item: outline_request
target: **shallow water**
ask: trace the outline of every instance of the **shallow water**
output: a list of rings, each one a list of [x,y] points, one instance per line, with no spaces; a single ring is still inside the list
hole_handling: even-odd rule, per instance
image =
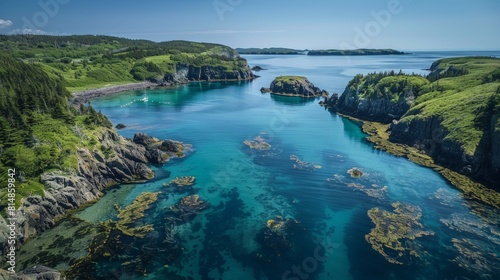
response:
[[[358,125],[320,107],[315,100],[261,94],[259,88],[268,86],[276,75],[305,75],[317,86],[330,92],[340,92],[355,74],[392,70],[425,74],[432,62],[441,57],[477,53],[417,53],[409,56],[341,57],[278,56],[246,55],[251,66],[258,65],[267,70],[256,73],[262,77],[250,82],[194,83],[173,88],[128,92],[93,100],[92,105],[105,114],[114,124],[123,123],[128,127],[118,133],[131,138],[136,132],[145,132],[160,139],[169,138],[192,144],[196,151],[181,160],[175,160],[156,168],[157,180],[145,184],[121,186],[110,190],[102,200],[75,215],[93,224],[117,217],[113,203],[125,207],[143,192],[163,191],[159,199],[147,213],[146,222],[154,225],[155,231],[146,237],[147,241],[134,257],[149,258],[140,273],[124,269],[120,262],[101,260],[95,278],[112,276],[119,279],[253,279],[494,279],[500,276],[499,268],[500,240],[498,212],[481,205],[468,202],[435,171],[375,149]],[[405,264],[391,264],[366,241],[365,237],[374,226],[366,212],[374,207],[393,212],[391,204],[398,201],[420,207],[422,229],[433,234],[406,241],[404,245],[420,253],[419,257],[405,255],[399,259]],[[168,253],[146,253],[146,245],[163,246],[156,240],[161,238],[168,209],[188,194],[172,193],[161,185],[181,176],[196,176],[194,191],[211,206],[191,219],[176,224],[181,252],[174,260],[165,258]],[[269,246],[263,234],[268,219],[280,220],[276,216],[300,222],[286,233],[291,246],[286,249]],[[258,136],[271,145],[271,150],[252,150],[242,142]],[[496,216],[487,220],[475,215],[471,209],[485,209]],[[347,172],[355,166],[364,172],[362,178],[352,178]],[[30,243],[53,237],[54,228]],[[25,248],[33,253],[44,248],[28,244]],[[24,260],[23,266],[31,264],[29,260]],[[500,53],[480,53],[484,55],[496,55]]]

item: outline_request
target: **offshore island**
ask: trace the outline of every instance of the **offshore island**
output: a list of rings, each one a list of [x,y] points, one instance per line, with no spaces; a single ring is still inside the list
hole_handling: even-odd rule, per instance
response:
[[[164,86],[169,87],[192,82],[227,81],[249,81],[256,78],[245,59],[235,50],[223,45],[180,41],[158,43],[104,36],[65,36],[1,35],[0,40],[0,86],[1,176],[5,182],[8,169],[15,167],[20,187],[14,202],[19,223],[16,241],[17,248],[56,224],[65,214],[100,199],[107,188],[121,183],[144,182],[155,177],[150,165],[160,166],[171,159],[185,157],[192,152],[191,144],[169,139],[160,139],[140,133],[129,139],[119,136],[106,116],[95,110],[88,103],[92,98],[121,91]],[[362,123],[364,131],[370,135],[369,139],[379,148],[437,170],[468,197],[500,209],[499,185],[500,180],[500,59],[487,57],[441,59],[432,65],[430,74],[426,76],[389,72],[355,76],[347,85],[342,95],[325,93],[302,76],[279,76],[263,92],[294,97],[323,97],[322,106]],[[141,218],[150,205],[158,199],[158,193],[144,193],[126,208],[118,208],[118,220],[104,223],[100,240],[107,246],[113,246],[113,236],[119,234],[140,238],[151,231],[151,226],[133,227],[135,221]],[[195,215],[209,206],[198,196],[188,195],[175,205],[169,215]],[[109,253],[106,248],[97,246],[71,268],[70,273],[78,274],[90,267],[97,258]],[[377,226],[366,239],[374,246],[388,246],[378,233],[382,232],[380,211],[370,211],[369,216]],[[294,226],[295,220],[278,218],[268,222],[268,234],[284,238],[285,234],[276,230]],[[392,206],[404,217],[395,224],[401,228],[418,223],[418,215],[411,216],[411,208],[398,204]],[[381,51],[361,52],[357,49],[351,53],[328,50],[309,53],[309,55],[351,55],[404,54]],[[166,186],[173,187],[178,191],[195,183],[194,177],[181,177]],[[2,257],[7,253],[7,223],[2,215],[0,219]],[[4,213],[7,207],[8,195],[3,190],[0,210]],[[172,258],[181,252],[173,249]],[[388,257],[388,262],[399,262]],[[52,275],[59,272],[43,271]],[[415,235],[427,235],[422,231]]]

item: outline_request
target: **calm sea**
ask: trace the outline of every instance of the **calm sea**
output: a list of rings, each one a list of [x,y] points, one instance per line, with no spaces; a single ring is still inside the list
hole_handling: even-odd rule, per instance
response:
[[[445,57],[472,55],[500,56],[500,52],[420,52],[403,56],[328,57],[253,55],[245,56],[251,66],[258,65],[265,69],[256,74],[262,76],[252,82],[194,83],[173,88],[135,91],[110,96],[91,101],[93,106],[107,115],[113,124],[122,123],[128,127],[118,133],[131,139],[136,132],[145,132],[160,139],[169,138],[192,144],[195,150],[182,160],[175,160],[155,169],[157,177],[154,181],[136,185],[125,185],[111,189],[103,199],[75,215],[94,224],[116,217],[115,203],[123,207],[128,206],[140,193],[162,191],[158,201],[152,206],[143,222],[153,224],[155,230],[141,240],[129,240],[130,249],[112,251],[113,258],[99,260],[95,272],[88,272],[90,277],[106,279],[333,279],[500,279],[500,246],[499,211],[467,200],[435,171],[375,149],[358,125],[319,106],[317,100],[275,96],[260,93],[260,87],[268,87],[274,77],[281,75],[304,75],[317,86],[330,92],[342,93],[347,83],[356,74],[392,70],[425,74],[435,60]],[[166,218],[172,215],[169,209],[183,197],[195,193],[210,206],[191,218],[173,223]],[[401,240],[394,239],[389,248],[382,246],[378,253],[367,240],[367,236],[375,227],[367,212],[379,208],[380,232],[405,231]],[[51,240],[57,240],[57,235],[72,231],[68,221],[25,245],[25,255],[48,252]],[[196,183],[190,193],[173,193],[162,185],[180,176],[195,176]],[[37,262],[61,269],[67,268],[69,258],[54,259],[56,249],[44,258],[38,258]],[[247,140],[264,141],[272,145],[269,150],[253,150],[243,143]],[[72,257],[84,255],[88,241],[64,236],[82,250],[71,253]],[[362,178],[352,178],[348,172],[352,167],[363,171]],[[175,244],[165,242],[167,230],[175,233]],[[396,212],[397,201],[411,210]],[[267,224],[269,220],[276,220],[277,226],[269,231]],[[27,256],[23,266],[34,264]],[[390,263],[389,259],[403,264]]]

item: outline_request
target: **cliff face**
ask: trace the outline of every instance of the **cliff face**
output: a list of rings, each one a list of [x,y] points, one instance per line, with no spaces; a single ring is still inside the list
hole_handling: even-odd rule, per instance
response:
[[[448,138],[449,132],[442,124],[443,120],[438,117],[433,116],[428,118],[405,118],[400,121],[393,122],[390,127],[390,141],[416,147],[432,157],[436,163],[468,176],[499,191],[497,182],[500,182],[500,130],[495,129],[494,123],[498,124],[499,116],[493,117],[492,121],[492,127],[490,132],[486,132],[476,148],[473,154],[466,151],[462,143]]]
[[[313,84],[306,78],[301,76],[281,76],[274,79],[271,84],[269,88],[262,88],[260,92],[269,92],[273,94],[279,95],[292,96],[309,97],[328,96],[328,92],[321,90]]]
[[[396,143],[401,143],[414,147],[431,156],[436,163],[467,176],[491,188],[499,190],[500,182],[500,77],[497,73],[500,60],[493,58],[455,58],[442,60],[433,64],[429,80],[424,77],[390,73],[377,73],[366,75],[358,75],[350,82],[341,96],[332,95],[323,104],[344,114],[365,120],[387,123],[392,123],[389,129],[389,141]],[[441,82],[446,77],[446,82]]]
[[[379,97],[365,97],[360,95],[358,90],[353,90],[347,88],[337,101],[335,97],[328,99],[327,106],[336,108],[341,113],[367,120],[382,122],[387,123],[395,119],[399,119],[408,111],[415,99],[415,96],[412,90],[405,91],[398,94],[397,101],[387,95]]]
[[[500,182],[500,114],[498,115],[494,115],[492,119],[491,130],[491,168],[492,174],[496,175],[494,179],[498,182]]]
[[[436,163],[469,176],[473,176],[481,168],[483,161],[484,153],[478,149],[475,155],[468,154],[461,143],[445,138],[449,133],[446,128],[442,125],[442,119],[434,116],[427,118],[411,118],[393,122],[390,127],[390,141],[409,145],[415,147],[432,156]]]
[[[248,65],[246,65],[240,69],[236,70],[228,70],[224,67],[220,66],[203,66],[199,67],[191,65],[185,64],[177,64],[175,73],[167,73],[164,78],[164,83],[173,84],[181,84],[190,82],[195,81],[208,81],[231,80],[251,80],[255,78],[255,76]]]
[[[111,129],[104,129],[99,136],[99,140],[103,148],[110,152],[107,157],[99,150],[92,151],[83,147],[78,150],[78,172],[73,174],[65,173],[58,171],[44,173],[40,179],[45,188],[45,196],[31,196],[24,200],[16,212],[17,224],[17,246],[53,226],[56,218],[70,210],[78,208],[82,205],[96,200],[103,195],[102,191],[111,185],[128,182],[145,181],[154,177],[153,171],[148,167],[147,163],[162,164],[170,158],[183,157],[185,149],[189,149],[191,145],[186,145],[176,141],[168,140],[162,141],[144,134],[137,134],[134,141],[123,138]],[[0,247],[5,257],[7,234],[6,221],[0,215]]]
[[[394,120],[398,120],[410,109],[416,98],[421,87],[430,82],[423,77],[414,75],[403,75],[402,73],[388,72],[383,73],[375,73],[367,75],[357,75],[349,83],[340,97],[332,96],[327,100],[326,105],[331,108],[335,108],[339,112],[348,115],[367,120],[388,123]]]

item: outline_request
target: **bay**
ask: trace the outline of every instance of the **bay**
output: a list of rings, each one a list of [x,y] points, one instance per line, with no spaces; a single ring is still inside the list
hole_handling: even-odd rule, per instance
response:
[[[114,124],[123,123],[128,127],[118,132],[131,139],[136,132],[144,132],[161,139],[173,139],[192,144],[196,150],[184,159],[172,161],[161,167],[154,167],[158,178],[145,184],[126,185],[111,189],[100,201],[75,215],[94,224],[116,217],[113,203],[125,207],[143,192],[163,192],[145,219],[159,231],[145,238],[162,238],[165,212],[187,194],[171,193],[162,185],[177,177],[196,176],[195,192],[210,206],[192,219],[176,225],[181,253],[173,261],[166,256],[170,254],[149,254],[143,250],[137,250],[137,257],[149,260],[141,275],[122,268],[120,262],[100,262],[95,277],[107,278],[111,270],[117,279],[290,279],[492,279],[499,277],[500,236],[498,210],[464,200],[461,193],[434,171],[375,149],[357,124],[319,106],[318,100],[260,94],[260,87],[267,87],[277,75],[304,75],[317,86],[330,92],[340,93],[355,74],[392,70],[422,74],[439,58],[469,55],[489,55],[500,56],[500,52],[421,52],[403,56],[332,57],[252,55],[245,56],[251,66],[258,65],[265,69],[256,73],[261,77],[251,82],[219,82],[193,83],[172,88],[134,91],[104,97],[92,101],[92,106],[106,115]],[[393,213],[396,201],[416,206],[421,210],[420,229],[433,234],[403,241],[405,247],[419,255],[394,256],[404,265],[390,263],[366,241],[366,237],[375,226],[366,212],[375,208]],[[265,236],[270,221],[298,221],[286,231],[285,240],[275,235]],[[272,148],[263,151],[251,149],[243,142],[258,138],[270,144]],[[37,253],[35,244],[59,228],[55,227],[26,245],[23,250]],[[353,178],[347,173],[354,167],[364,172],[362,178]],[[491,214],[487,220],[476,212],[486,212]],[[29,258],[23,265],[30,265]]]

